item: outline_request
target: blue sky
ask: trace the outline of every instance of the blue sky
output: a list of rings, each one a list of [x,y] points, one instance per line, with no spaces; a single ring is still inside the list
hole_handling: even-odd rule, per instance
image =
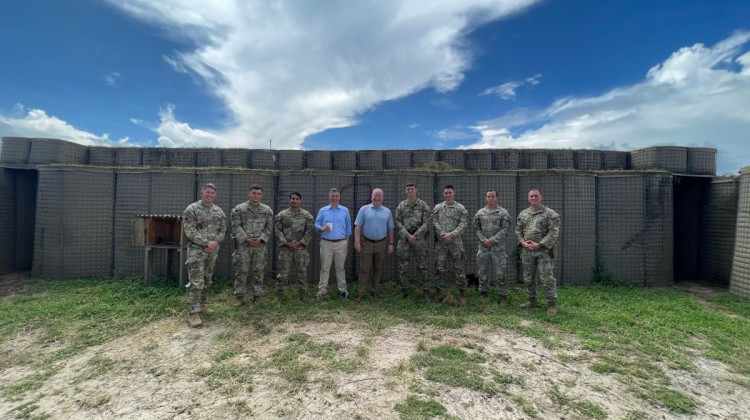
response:
[[[631,149],[656,145],[710,146],[719,149],[718,172],[733,173],[750,162],[750,1],[537,1],[533,0],[395,1],[223,1],[163,0],[73,1],[9,0],[0,2],[0,46],[4,59],[0,71],[0,136],[53,137],[89,144],[183,147],[264,147],[304,149],[473,148],[586,148]]]

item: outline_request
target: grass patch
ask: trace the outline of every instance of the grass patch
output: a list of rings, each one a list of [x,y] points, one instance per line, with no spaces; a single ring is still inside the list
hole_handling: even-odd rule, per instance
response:
[[[556,386],[554,386],[549,393],[550,400],[557,405],[570,407],[584,417],[599,420],[607,418],[607,412],[599,405],[593,402],[587,400],[579,401],[574,400],[565,394]]]
[[[49,414],[43,413],[34,413],[39,407],[37,404],[38,400],[33,401],[29,401],[15,407],[10,411],[14,413],[14,417],[18,419],[29,419],[40,420],[52,418]]]
[[[750,318],[750,306],[747,299],[738,296],[722,293],[722,294],[715,296],[710,299],[711,303],[715,304],[725,311],[747,318]]]
[[[748,389],[750,389],[750,378],[736,377],[732,376],[727,378],[728,381],[732,382]]]
[[[528,416],[532,418],[538,418],[538,414],[536,410],[532,404],[527,401],[524,397],[520,396],[514,396],[513,401],[520,405],[523,412]]]
[[[656,405],[663,406],[676,413],[695,414],[696,403],[691,397],[680,392],[664,386],[653,385],[648,383],[642,383],[638,388],[630,388],[632,392],[639,397]]]
[[[644,420],[648,418],[646,413],[638,410],[634,410],[627,413],[623,420]]]
[[[84,372],[84,373],[77,377],[74,382],[77,383],[95,378],[111,371],[116,367],[117,361],[108,357],[94,356],[88,361],[88,368]]]
[[[333,342],[319,343],[313,342],[308,334],[294,333],[287,337],[287,345],[271,354],[270,365],[278,369],[284,379],[296,386],[302,385],[308,381],[308,374],[311,370],[325,366],[330,369],[348,373],[356,372],[361,366],[361,360],[354,358],[344,358],[337,356],[341,346]],[[312,362],[318,360],[321,364],[317,364]]]
[[[215,356],[214,356],[213,360],[216,362],[221,362],[234,357],[242,353],[243,349],[240,347],[236,346],[223,350]]]
[[[248,416],[253,414],[251,407],[246,403],[248,402],[241,400],[236,401],[230,401],[228,405],[235,410],[238,415],[244,416]]]
[[[164,283],[164,279],[156,279],[153,287],[145,287],[138,278],[117,279],[111,278],[91,279],[46,281],[30,279],[31,284],[27,292],[4,299],[0,302],[0,319],[5,320],[0,326],[0,343],[5,341],[24,331],[41,330],[40,339],[43,343],[63,341],[67,346],[76,350],[61,353],[65,358],[81,349],[106,342],[124,335],[136,328],[158,319],[178,313],[183,309],[184,290]]]
[[[408,420],[424,420],[431,419],[438,416],[444,416],[447,412],[446,408],[436,400],[432,399],[422,399],[414,395],[410,395],[405,402],[397,404],[394,408],[399,414],[401,419]]]
[[[219,333],[215,336],[215,340],[220,343],[226,343],[231,341],[236,338],[235,337],[235,333],[232,331],[226,331]]]
[[[411,357],[412,363],[418,367],[425,368],[424,377],[428,380],[452,386],[457,386],[479,391],[492,395],[498,392],[499,388],[495,383],[485,380],[484,376],[487,376],[486,368],[481,364],[485,362],[484,356],[475,353],[471,354],[462,349],[448,345],[441,345],[431,349],[427,352],[418,353]]]
[[[38,389],[43,385],[44,379],[36,377],[38,375],[32,375],[32,378],[26,379],[13,383],[6,385],[3,389],[3,394],[8,397],[14,397],[22,394],[29,391]]]
[[[498,372],[494,371],[492,373],[493,379],[496,383],[507,386],[512,384],[517,385],[523,385],[524,383],[523,378],[518,377],[508,374],[502,374]]]
[[[213,363],[208,366],[202,367],[195,371],[196,375],[203,377],[207,385],[211,389],[225,388],[229,393],[234,393],[247,384],[251,383],[252,379],[252,371],[246,368],[234,365],[225,361]]]

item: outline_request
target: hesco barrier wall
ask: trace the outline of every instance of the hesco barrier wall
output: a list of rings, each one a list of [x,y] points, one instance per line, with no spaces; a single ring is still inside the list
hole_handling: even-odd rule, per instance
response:
[[[624,170],[630,167],[629,161],[630,153],[623,151],[601,151],[602,159],[602,169],[607,170]]]
[[[107,275],[112,269],[113,207],[114,201],[114,171],[110,169],[82,168],[60,168],[40,167],[38,192],[34,260],[31,273],[42,277],[55,278],[87,277]]]
[[[642,149],[631,152],[631,165],[633,169],[662,169],[676,173],[687,173],[687,166],[688,152],[686,147],[668,146],[660,146]]]
[[[301,170],[305,168],[305,155],[304,151],[300,150],[282,150],[278,152],[278,166],[277,164],[279,170]]]
[[[737,199],[738,179],[734,177],[714,178],[706,187],[701,200],[701,215],[699,243],[698,247],[701,251],[698,256],[699,277],[705,281],[720,285],[728,285],[730,281],[737,215]]]
[[[417,150],[411,151],[411,155],[412,163],[411,167],[415,168],[419,168],[431,163],[437,161],[437,151],[433,150],[423,149],[425,150]]]
[[[616,281],[645,286],[669,284],[673,281],[673,223],[671,174],[600,173],[597,180],[597,239],[598,249],[596,265],[596,275],[603,281]]]
[[[196,157],[196,166],[201,167],[217,167],[222,166],[222,149],[195,149]]]
[[[293,150],[235,149],[138,148],[132,147],[119,148],[89,147],[60,140],[10,137],[3,137],[0,163],[13,164],[84,164],[100,166],[199,167],[220,167],[283,170],[363,170],[372,171],[417,168],[436,161],[442,162],[452,168],[469,170],[564,169],[594,170],[659,169],[682,174],[715,175],[716,149],[700,147],[693,148],[669,146],[651,147],[630,152],[624,151],[553,149],[522,149],[413,150],[309,151]]]
[[[14,262],[14,251],[16,240],[16,232],[14,227],[14,223],[0,223],[0,275],[15,271]],[[15,220],[16,214],[15,203],[11,200],[0,200],[0,220],[5,221]],[[14,190],[14,179],[10,170],[0,169],[0,191],[8,192],[12,197]]]
[[[187,205],[197,200],[199,188],[207,182],[216,183],[218,190],[217,203],[229,217],[232,207],[246,200],[249,187],[256,183],[264,189],[264,201],[277,213],[288,206],[288,195],[295,190],[302,195],[304,208],[316,215],[319,208],[328,204],[328,190],[334,186],[342,191],[342,204],[349,208],[353,222],[361,206],[367,204],[374,187],[385,191],[385,205],[393,211],[404,197],[404,184],[411,180],[417,184],[420,197],[432,205],[442,201],[442,189],[447,183],[454,186],[457,198],[469,211],[469,224],[463,236],[466,252],[466,272],[476,274],[477,240],[472,226],[473,216],[484,204],[484,194],[488,189],[498,190],[501,206],[507,209],[514,221],[519,211],[527,207],[526,193],[533,188],[541,189],[545,204],[560,213],[562,225],[555,272],[560,284],[591,284],[595,276],[607,277],[638,286],[672,284],[672,197],[671,174],[659,172],[583,172],[570,170],[446,172],[404,170],[356,172],[348,171],[279,171],[217,168],[194,169],[158,168],[40,167],[33,272],[44,277],[120,276],[141,275],[143,267],[143,248],[132,245],[132,224],[138,214],[181,214]],[[232,276],[231,255],[233,246],[228,235],[221,247],[215,275],[227,277]],[[319,269],[319,237],[316,233],[310,249],[311,263],[307,281],[317,284]],[[515,235],[511,230],[507,244],[509,255],[508,276],[519,280]],[[346,267],[348,281],[356,282],[358,265],[351,241]],[[277,276],[275,238],[268,246],[267,278]],[[384,281],[396,280],[396,259],[392,256],[387,259]],[[157,250],[155,273],[166,275],[166,253]],[[431,254],[430,267],[434,267],[434,258]]]
[[[730,284],[730,292],[737,295],[750,298],[750,167],[746,167],[741,170],[738,193],[738,206],[736,228],[736,237],[734,247],[734,251]]]
[[[687,152],[687,173],[699,175],[714,175],[716,172],[716,149],[710,148],[694,148],[690,147]]]
[[[31,145],[31,139],[26,138],[8,137],[3,137],[0,141],[0,162],[14,164],[26,164],[29,162],[29,158]]]

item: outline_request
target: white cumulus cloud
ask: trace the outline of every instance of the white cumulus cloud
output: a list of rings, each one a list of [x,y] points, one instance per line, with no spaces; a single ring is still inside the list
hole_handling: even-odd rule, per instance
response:
[[[107,133],[99,135],[77,129],[65,121],[55,116],[48,115],[45,111],[38,109],[27,109],[21,104],[17,104],[12,111],[6,114],[0,114],[0,131],[4,136],[13,137],[52,138],[66,140],[86,145],[117,146],[126,145],[128,141],[127,137],[116,140],[110,139]]]
[[[712,47],[701,44],[680,48],[662,62],[648,70],[642,82],[608,91],[598,96],[563,98],[540,110],[519,109],[493,119],[478,123],[472,128],[481,134],[481,140],[464,147],[523,148],[636,148],[657,145],[679,145],[715,147],[719,149],[718,168],[719,173],[736,171],[740,166],[750,164],[750,149],[747,144],[750,127],[750,53],[745,51],[750,40],[750,32],[745,31],[735,33]]]
[[[330,1],[308,2],[292,1],[230,0],[205,2],[200,0],[109,0],[113,6],[138,19],[162,28],[171,36],[194,44],[193,50],[171,53],[163,58],[174,70],[199,78],[225,105],[230,114],[230,124],[212,134],[189,127],[163,114],[159,131],[175,145],[197,145],[197,141],[215,142],[218,137],[225,146],[262,147],[271,137],[278,148],[299,148],[307,136],[329,129],[354,125],[358,116],[384,101],[400,98],[426,88],[442,92],[453,90],[461,83],[473,59],[470,46],[466,44],[466,35],[481,25],[524,9],[539,0],[475,0],[453,1],[386,0],[375,2]]]
[[[226,145],[222,145],[218,137],[210,132],[190,127],[189,124],[184,123],[177,120],[174,115],[174,107],[169,105],[160,111],[160,122],[158,126],[155,130],[159,135],[157,141],[159,146],[164,147],[226,147]]]

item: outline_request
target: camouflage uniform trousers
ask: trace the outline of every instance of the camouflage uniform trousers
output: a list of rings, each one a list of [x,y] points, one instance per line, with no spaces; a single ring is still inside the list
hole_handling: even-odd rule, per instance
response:
[[[252,277],[251,284],[253,296],[260,296],[262,292],[263,282],[265,274],[264,268],[266,263],[266,245],[262,243],[252,248],[248,243],[239,243],[233,254],[232,259],[233,266],[235,273],[234,278],[235,296],[242,298],[246,293],[246,287],[248,280],[248,275],[252,269]]]
[[[455,277],[455,281],[460,291],[467,289],[467,280],[465,275],[464,260],[464,250],[462,242],[455,241],[449,244],[438,242],[435,248],[437,264],[437,268],[433,286],[440,290],[444,290],[444,280],[446,269],[446,264],[448,259],[452,259]]]
[[[537,284],[535,276],[535,272],[538,270],[539,279],[544,289],[545,299],[549,302],[557,302],[557,293],[556,280],[553,274],[554,263],[549,250],[545,249],[533,251],[523,249],[521,255],[524,283],[527,289],[527,294],[530,299],[536,299],[537,295]]]
[[[211,253],[207,253],[197,247],[189,246],[186,263],[188,273],[187,298],[188,313],[196,313],[200,312],[206,301],[207,292],[211,285],[215,266],[219,251],[218,247]]]
[[[496,245],[489,249],[479,243],[479,248],[477,254],[477,261],[479,281],[478,291],[483,292],[489,292],[491,287],[496,284],[499,289],[500,296],[507,296],[509,291],[506,273],[507,255],[505,249]],[[494,273],[495,281],[491,281],[488,277],[491,271]]]
[[[297,285],[300,290],[307,290],[307,271],[309,263],[309,255],[306,248],[299,248],[295,250],[290,250],[286,248],[282,247],[279,252],[279,272],[277,278],[277,291],[283,291],[289,283],[290,274],[295,274],[297,279]]]
[[[418,240],[411,244],[405,240],[399,240],[397,248],[398,268],[398,274],[401,286],[404,290],[409,287],[409,271],[412,264],[416,265],[420,277],[418,282],[421,286],[423,290],[428,290],[430,279],[427,268],[427,248],[428,244],[423,240]]]

